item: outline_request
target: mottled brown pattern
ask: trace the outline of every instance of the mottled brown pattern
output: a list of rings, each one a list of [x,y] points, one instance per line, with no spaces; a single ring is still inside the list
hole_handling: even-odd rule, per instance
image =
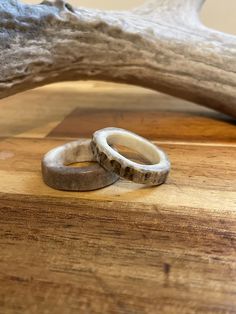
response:
[[[145,171],[141,171],[143,172],[138,171],[133,167],[131,167],[123,166],[122,163],[117,160],[111,159],[113,158],[106,155],[103,150],[102,152],[102,147],[100,148],[94,140],[94,137],[91,142],[91,145],[93,153],[99,164],[100,164],[106,169],[115,173],[121,177],[134,182],[136,183],[152,185],[160,185],[164,183],[169,173],[169,172],[165,171],[158,173],[152,173]]]

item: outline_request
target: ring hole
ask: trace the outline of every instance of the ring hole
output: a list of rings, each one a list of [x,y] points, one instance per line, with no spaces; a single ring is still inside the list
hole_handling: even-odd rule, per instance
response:
[[[72,163],[65,166],[69,167],[78,168],[83,168],[92,167],[96,165],[96,162],[76,162],[78,163]]]
[[[134,150],[128,147],[122,145],[112,144],[112,145],[108,143],[110,147],[111,147],[115,150],[120,154],[126,158],[133,161],[134,162],[141,164],[148,165],[152,165],[152,163],[144,156],[140,154]]]

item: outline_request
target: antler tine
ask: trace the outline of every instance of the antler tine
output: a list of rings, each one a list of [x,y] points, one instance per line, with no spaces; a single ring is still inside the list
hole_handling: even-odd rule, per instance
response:
[[[139,10],[139,9],[143,12],[151,14],[156,12],[171,11],[194,12],[199,12],[199,11],[206,0],[149,0],[138,8],[135,10]]]
[[[147,16],[157,23],[160,18],[162,21],[164,16],[166,23],[168,20],[172,23],[179,23],[184,24],[189,23],[191,27],[194,23],[199,23],[199,17],[198,19],[199,12],[201,8],[205,1],[206,0],[150,0],[145,3],[139,7],[133,10],[134,13],[139,14],[143,16]]]
[[[198,15],[203,0],[154,0],[147,3],[135,10],[120,12],[105,12],[97,10],[75,9],[62,0],[45,1],[40,5],[25,5],[16,0],[0,0],[0,98],[6,97],[15,93],[53,82],[84,79],[101,80],[133,84],[149,88],[193,101],[236,117],[236,37],[208,29],[199,22]]]

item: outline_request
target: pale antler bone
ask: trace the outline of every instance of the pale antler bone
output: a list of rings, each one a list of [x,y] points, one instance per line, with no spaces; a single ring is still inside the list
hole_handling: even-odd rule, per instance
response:
[[[22,4],[16,0],[0,0],[0,98],[52,82],[89,79],[128,83],[153,89],[186,99],[206,106],[236,117],[236,37],[209,29],[202,25],[198,17],[198,13],[204,0],[153,0],[139,8],[131,11],[115,12],[103,12],[98,10],[76,9],[61,0],[45,1],[39,5],[28,5]]]

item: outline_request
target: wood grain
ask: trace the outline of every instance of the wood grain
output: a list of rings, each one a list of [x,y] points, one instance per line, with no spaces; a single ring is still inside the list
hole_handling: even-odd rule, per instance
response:
[[[93,133],[97,130],[115,125],[118,127],[125,128],[152,140],[171,141],[182,141],[206,143],[210,142],[220,142],[235,143],[236,139],[236,134],[235,121],[224,118],[218,119],[211,113],[202,114],[190,112],[184,112],[180,110],[171,110],[167,107],[165,111],[160,109],[159,105],[159,110],[141,109],[131,110],[117,108],[113,109],[85,109],[77,108],[69,115],[48,134],[49,137],[91,137]]]
[[[235,126],[223,116],[215,116],[209,111],[192,106],[187,116],[179,114],[184,108],[185,104],[171,98],[155,95],[143,90],[111,85],[92,85],[77,87],[73,84],[65,85],[60,97],[54,99],[54,92],[62,90],[63,84],[29,92],[0,105],[0,157],[0,314],[24,313],[29,314],[56,313],[121,313],[144,314],[236,313],[236,149]],[[65,143],[73,137],[87,136],[95,126],[102,126],[108,122],[121,127],[128,127],[128,120],[122,113],[126,104],[130,106],[126,110],[134,123],[133,127],[142,135],[150,135],[157,144],[166,150],[172,162],[172,170],[166,184],[155,188],[148,188],[122,180],[102,190],[90,192],[62,192],[51,189],[42,182],[40,163],[43,154],[52,148]],[[39,111],[40,99],[51,110]],[[163,111],[162,101],[169,105],[168,114]],[[138,106],[131,105],[134,99],[138,99]],[[116,111],[107,110],[116,103]],[[22,112],[16,104],[22,103]],[[88,103],[90,111],[83,109]],[[155,111],[152,106],[158,101]],[[77,95],[80,101],[72,99]],[[147,131],[153,115],[153,122]],[[138,110],[142,111],[142,121]],[[157,128],[152,127],[159,121]],[[21,117],[24,110],[27,115]],[[38,124],[34,124],[38,115]],[[148,106],[147,99],[152,99]]]

